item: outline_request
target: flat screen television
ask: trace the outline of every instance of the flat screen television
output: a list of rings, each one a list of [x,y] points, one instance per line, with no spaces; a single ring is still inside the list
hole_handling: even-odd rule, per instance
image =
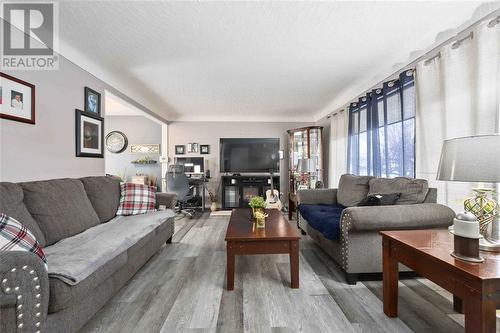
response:
[[[220,138],[220,171],[232,173],[252,173],[271,172],[279,172],[279,138]]]

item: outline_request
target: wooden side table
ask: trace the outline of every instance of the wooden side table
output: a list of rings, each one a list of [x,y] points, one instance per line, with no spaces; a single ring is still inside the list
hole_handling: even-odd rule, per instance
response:
[[[453,237],[447,230],[439,229],[424,230],[386,231],[381,233],[383,240],[383,299],[384,313],[390,317],[396,317],[398,312],[398,263],[402,263],[424,277],[443,287],[454,295],[454,309],[459,312],[463,309],[465,316],[465,333],[491,333],[496,332],[496,305],[500,300],[500,256],[493,253],[480,252],[485,259],[483,263],[469,263],[455,258],[450,255],[453,249]]]

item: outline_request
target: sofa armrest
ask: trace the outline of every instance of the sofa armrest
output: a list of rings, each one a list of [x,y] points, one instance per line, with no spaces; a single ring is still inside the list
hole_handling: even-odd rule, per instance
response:
[[[430,203],[422,203],[424,204],[381,206],[357,207],[346,208],[343,212],[342,224],[347,223],[347,229],[344,230],[365,232],[364,231],[400,230],[409,229],[421,229],[447,227],[451,225],[455,216],[454,211],[448,207],[440,204]]]
[[[45,331],[45,323],[48,311],[49,293],[49,280],[47,271],[43,263],[38,256],[30,252],[22,251],[2,251],[0,254],[0,307],[4,315],[1,319],[1,331],[12,332],[28,332]]]
[[[177,202],[177,195],[176,193],[168,192],[157,192],[156,195],[156,208],[157,208],[161,205],[167,206],[165,207],[167,208],[174,209]]]
[[[297,194],[297,204],[324,204],[337,205],[337,189],[308,189],[306,190],[299,190]]]

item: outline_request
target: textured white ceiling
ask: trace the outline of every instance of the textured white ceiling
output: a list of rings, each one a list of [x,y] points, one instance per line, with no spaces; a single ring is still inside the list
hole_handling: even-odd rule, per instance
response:
[[[408,62],[415,51],[426,49],[435,43],[438,34],[448,29],[454,29],[468,20],[481,3],[474,2],[192,2],[71,1],[60,3],[60,25],[61,53],[167,119],[182,120],[310,121],[319,117],[327,110],[346,102],[373,80],[379,80],[392,73],[396,67]]]

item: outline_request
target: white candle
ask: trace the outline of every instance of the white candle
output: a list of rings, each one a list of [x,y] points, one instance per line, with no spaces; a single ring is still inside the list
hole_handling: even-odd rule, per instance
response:
[[[460,220],[455,218],[454,221],[453,228],[453,232],[455,235],[467,238],[478,239],[480,238],[479,228],[479,224],[477,220],[475,221],[470,221]]]

